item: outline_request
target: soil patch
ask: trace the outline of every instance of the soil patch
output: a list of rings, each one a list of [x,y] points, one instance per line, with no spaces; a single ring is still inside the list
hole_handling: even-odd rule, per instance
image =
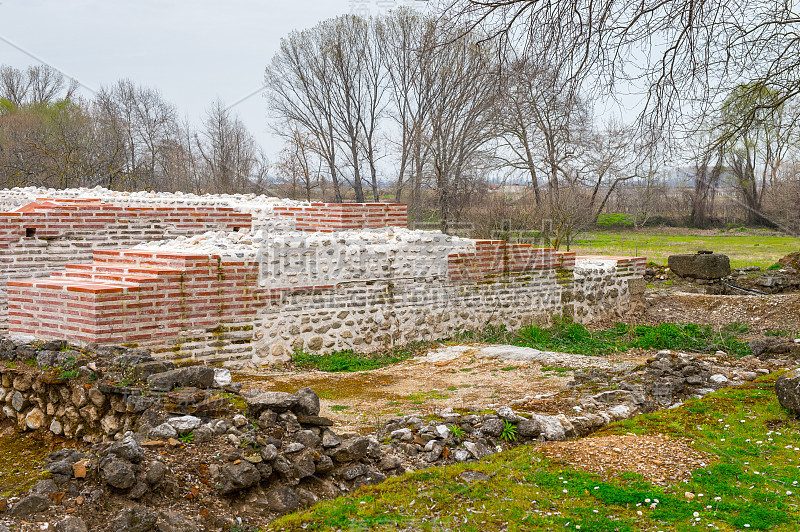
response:
[[[720,296],[654,290],[647,293],[648,307],[642,323],[694,323],[720,326],[736,322],[749,324],[753,331],[761,331],[789,329],[795,331],[800,330],[800,293],[765,296]]]
[[[673,440],[661,435],[650,436],[628,434],[587,438],[570,442],[544,442],[541,447],[541,453],[548,458],[567,463],[580,469],[606,477],[623,472],[631,472],[638,473],[652,482],[664,485],[691,480],[692,470],[709,465],[711,460],[708,455],[692,448],[687,442],[680,440]]]

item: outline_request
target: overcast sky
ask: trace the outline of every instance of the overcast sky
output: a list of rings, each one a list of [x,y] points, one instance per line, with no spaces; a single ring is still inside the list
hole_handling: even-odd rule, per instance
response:
[[[166,99],[176,105],[180,113],[198,123],[211,102],[218,97],[230,105],[256,92],[236,106],[235,110],[272,157],[280,150],[280,143],[269,134],[266,121],[266,103],[261,91],[264,69],[277,49],[281,38],[293,30],[310,27],[327,18],[346,13],[377,14],[402,4],[414,4],[413,0],[228,0],[224,1],[196,0],[137,0],[0,0],[0,63],[23,68],[40,61],[58,69],[87,87],[84,94],[122,78],[130,78],[138,84],[158,88]]]

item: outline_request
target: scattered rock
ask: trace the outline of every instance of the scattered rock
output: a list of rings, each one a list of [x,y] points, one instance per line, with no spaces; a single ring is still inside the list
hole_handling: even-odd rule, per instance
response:
[[[31,488],[31,492],[46,495],[57,492],[59,490],[58,487],[52,479],[45,479],[38,482]]]
[[[709,253],[711,254],[686,254],[672,255],[668,257],[668,266],[672,272],[681,277],[685,277],[708,280],[725,278],[731,273],[730,262],[727,255],[717,254]]]
[[[295,411],[300,415],[313,416],[317,416],[320,411],[320,403],[318,395],[310,388],[305,387],[294,394],[297,400]]]
[[[67,516],[56,524],[55,528],[57,532],[87,532],[88,528],[83,520],[76,516]]]
[[[253,486],[261,480],[260,474],[254,465],[247,461],[242,461],[237,463],[225,464],[220,469],[222,480],[219,492],[224,495],[234,493]]]
[[[132,465],[127,461],[112,456],[103,460],[100,467],[102,479],[107,483],[112,486],[119,489],[127,489],[132,487],[135,483],[135,472]]]
[[[368,438],[359,437],[348,440],[328,453],[334,460],[340,462],[349,462],[361,460],[366,454],[369,446],[369,442]]]
[[[800,368],[797,368],[782,375],[775,383],[775,391],[780,404],[785,408],[797,415],[800,415]]]
[[[166,511],[160,513],[160,517],[157,523],[157,528],[159,532],[191,532],[199,529],[196,523],[192,520],[177,512]]]
[[[118,457],[123,460],[135,463],[139,463],[144,458],[144,450],[131,434],[121,440],[112,444],[107,451],[107,455],[112,455]]]
[[[502,433],[505,426],[502,420],[498,418],[489,418],[484,420],[482,424],[481,429],[483,433],[493,437],[499,437]]]
[[[50,505],[50,497],[46,495],[38,493],[33,493],[16,502],[9,513],[14,516],[24,517],[44,512],[48,510]]]
[[[468,470],[463,472],[459,476],[459,478],[465,481],[470,483],[475,482],[488,480],[492,477],[484,473],[476,471]]]
[[[202,420],[197,417],[189,415],[178,417],[169,419],[167,423],[175,429],[179,434],[183,434],[191,432],[202,425]]]
[[[214,368],[203,366],[188,366],[190,367],[181,368],[152,375],[148,377],[147,382],[150,388],[155,391],[162,392],[169,392],[178,387],[210,388],[214,385],[215,372]]]
[[[112,526],[115,532],[148,532],[154,529],[158,520],[158,516],[157,512],[144,506],[137,506],[125,509],[119,512],[112,522]]]
[[[300,499],[297,493],[287,486],[282,486],[270,491],[267,495],[267,499],[270,509],[275,512],[282,514],[292,511],[298,506]]]
[[[270,410],[274,412],[283,412],[288,410],[295,406],[298,400],[296,396],[283,392],[265,392],[254,397],[247,398],[248,412],[248,417],[254,418],[258,418],[260,414],[266,410]]]

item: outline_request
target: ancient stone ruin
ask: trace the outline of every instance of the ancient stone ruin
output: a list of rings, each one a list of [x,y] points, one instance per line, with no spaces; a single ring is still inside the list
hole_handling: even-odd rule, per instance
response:
[[[197,196],[184,194],[120,193],[98,188],[77,190],[16,189],[0,192],[0,240],[3,251],[0,267],[0,325],[11,335],[31,335],[44,340],[66,340],[77,345],[125,344],[151,348],[160,357],[231,365],[280,363],[296,350],[316,352],[351,348],[365,352],[415,340],[440,338],[456,328],[473,328],[489,323],[514,328],[533,321],[547,321],[557,314],[584,323],[607,317],[621,317],[637,307],[643,293],[644,257],[577,257],[572,253],[501,241],[458,238],[434,231],[408,231],[405,205],[312,203],[244,195]]]

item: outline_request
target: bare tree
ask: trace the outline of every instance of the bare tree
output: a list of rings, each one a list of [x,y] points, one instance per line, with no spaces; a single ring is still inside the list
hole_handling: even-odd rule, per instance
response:
[[[770,100],[763,101],[762,106],[775,108],[800,93],[800,18],[793,3],[762,0],[713,0],[704,2],[675,0],[645,0],[638,2],[615,0],[442,0],[442,13],[472,28],[479,27],[504,50],[522,48],[529,57],[547,53],[556,64],[563,65],[569,79],[582,82],[588,79],[599,90],[611,95],[621,86],[631,90],[641,88],[645,98],[639,124],[652,135],[692,133],[697,126],[697,118],[711,113],[737,85],[744,83],[781,87]],[[740,126],[744,128],[757,117],[757,109],[751,109],[741,117]]]
[[[298,32],[293,32],[281,41],[281,45],[265,74],[268,104],[272,113],[279,123],[273,129],[279,134],[289,138],[298,130],[306,132],[312,136],[318,154],[327,166],[334,192],[336,202],[341,202],[343,198],[340,181],[338,158],[339,150],[335,129],[331,80],[332,68],[319,34],[319,28]]]
[[[195,141],[201,160],[201,187],[204,193],[235,193],[259,191],[266,181],[268,165],[264,154],[242,122],[227,108],[220,99],[212,104],[203,123],[203,128],[195,136]]]
[[[534,192],[534,199],[537,205],[541,204],[540,180],[544,181],[548,193],[558,190],[560,181],[573,179],[572,162],[579,159],[591,137],[592,121],[591,111],[587,101],[577,93],[574,87],[562,82],[558,69],[551,66],[546,56],[535,59],[521,59],[508,64],[498,85],[500,93],[499,105],[501,149],[498,153],[503,165],[526,173]]]
[[[142,188],[163,189],[163,183],[170,181],[167,174],[169,167],[168,162],[170,146],[174,144],[177,137],[177,111],[173,105],[165,101],[158,90],[137,86],[130,80],[121,80],[110,88],[103,88],[96,97],[96,104],[105,128],[115,137],[124,143],[125,162],[122,172],[116,175],[122,179],[120,184],[112,181],[113,175],[107,175],[109,188],[120,185],[132,189]]]
[[[430,150],[430,161],[438,202],[441,223],[445,232],[457,209],[473,191],[484,150],[495,137],[496,129],[496,65],[491,51],[477,45],[476,37],[464,36],[453,40],[453,35],[440,29],[437,33],[438,44],[426,67],[425,83],[429,85],[431,93],[425,135],[425,141]]]
[[[0,97],[17,106],[22,104],[26,100],[30,81],[23,71],[14,68],[4,64],[0,69]]]
[[[16,106],[31,104],[52,103],[58,100],[70,100],[78,85],[74,80],[67,83],[63,75],[58,71],[46,65],[38,65],[29,67],[24,71],[4,65],[0,67],[0,99],[4,99]]]
[[[296,199],[302,197],[308,201],[312,200],[312,193],[315,189],[321,188],[322,182],[321,177],[322,161],[315,155],[317,151],[311,134],[295,131],[293,135],[288,139],[275,166],[275,171],[277,175],[289,188],[289,197]]]
[[[424,176],[423,171],[429,150],[423,140],[424,132],[428,111],[432,105],[430,84],[425,82],[430,73],[431,56],[435,53],[434,38],[436,27],[435,21],[411,9],[404,8],[393,12],[379,25],[380,35],[377,43],[384,47],[383,56],[386,62],[391,90],[388,97],[392,100],[387,114],[398,131],[396,138],[389,137],[389,142],[394,144],[398,156],[395,189],[395,200],[402,200],[408,180],[411,180],[411,193],[407,200],[413,210],[420,204],[420,196]]]
[[[771,223],[763,216],[763,200],[767,188],[777,180],[780,169],[789,150],[797,142],[800,122],[800,112],[787,102],[774,108],[768,103],[781,98],[775,95],[775,90],[766,86],[754,87],[750,83],[734,90],[721,108],[719,144],[742,197],[747,213],[748,222],[767,224]],[[745,127],[741,126],[742,117],[750,115],[755,107],[755,113]]]

